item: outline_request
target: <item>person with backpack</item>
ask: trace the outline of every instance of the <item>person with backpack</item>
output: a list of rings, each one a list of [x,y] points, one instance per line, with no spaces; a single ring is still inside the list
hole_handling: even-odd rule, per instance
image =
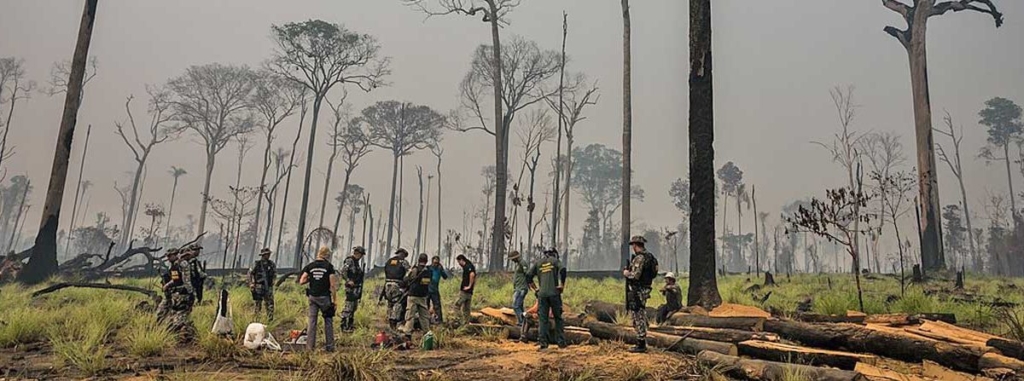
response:
[[[650,296],[653,281],[658,271],[658,263],[655,257],[645,249],[646,239],[641,236],[633,236],[630,240],[629,245],[633,253],[628,267],[622,271],[626,281],[626,310],[631,315],[633,326],[637,335],[637,344],[629,350],[634,353],[643,353],[647,351],[646,339],[648,324],[646,313],[646,303]]]

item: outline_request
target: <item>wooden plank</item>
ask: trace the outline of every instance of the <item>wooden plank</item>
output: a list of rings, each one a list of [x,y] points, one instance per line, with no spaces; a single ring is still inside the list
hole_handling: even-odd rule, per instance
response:
[[[854,370],[858,362],[870,364],[877,364],[878,360],[877,356],[811,348],[785,344],[752,340],[738,343],[737,346],[741,355],[772,361],[792,362],[816,366],[828,366],[846,370]]]
[[[920,325],[924,320],[941,321],[952,324],[956,324],[956,318],[954,314],[946,313],[924,313],[920,314],[882,314],[868,315],[864,322],[868,324],[879,324],[893,326]]]
[[[925,379],[915,375],[904,374],[886,369],[880,368],[874,365],[863,363],[858,363],[854,370],[859,373],[874,381],[928,381]]]
[[[708,312],[708,316],[717,317],[735,317],[758,318],[772,318],[771,314],[757,307],[736,304],[724,303]]]
[[[755,331],[762,331],[766,319],[758,317],[718,317],[688,314],[682,313],[674,313],[668,320],[669,325],[678,326],[690,326],[712,328],[722,328]]]
[[[973,375],[955,371],[948,369],[932,361],[923,361],[923,376],[945,381],[993,381],[992,379],[982,376]]]
[[[499,309],[489,307],[485,307],[479,311],[483,315],[499,321],[505,324],[514,326],[518,324],[514,316],[509,316],[505,314]]]
[[[997,336],[961,327],[941,321],[924,320],[919,329],[928,331],[967,341],[975,342],[983,347],[989,339],[998,338]]]

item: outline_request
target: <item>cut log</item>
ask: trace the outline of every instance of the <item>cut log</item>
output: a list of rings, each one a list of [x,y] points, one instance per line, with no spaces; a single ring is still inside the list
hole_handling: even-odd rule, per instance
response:
[[[983,370],[988,369],[1003,368],[1012,370],[1018,375],[1024,375],[1024,361],[1015,358],[1009,357],[994,353],[986,353],[981,358],[979,362],[979,368]]]
[[[647,339],[647,344],[653,347],[679,353],[694,354],[704,351],[710,351],[730,355],[738,355],[738,348],[730,343],[721,342],[682,337],[654,332],[648,332]],[[622,327],[607,323],[592,321],[585,324],[592,336],[604,340],[622,341],[631,344],[635,344],[637,340],[635,330],[627,327]]]
[[[489,307],[486,307],[478,311],[483,315],[501,322],[505,324],[513,326],[517,325],[517,321],[515,317],[507,315],[500,309],[493,308]]]
[[[931,332],[935,334],[940,335],[979,346],[986,346],[986,342],[990,339],[998,338],[997,336],[986,333],[965,328],[939,321],[931,321],[925,320],[923,324],[918,328],[921,330]]]
[[[986,341],[986,345],[995,348],[1005,356],[1012,357],[1020,360],[1024,360],[1024,343],[1021,342],[997,337],[998,338],[992,338]]]
[[[159,304],[162,298],[153,290],[137,287],[125,285],[98,283],[58,283],[33,292],[31,296],[36,297],[58,291],[67,288],[81,288],[104,289],[138,292],[144,294],[152,300],[155,304]]]
[[[572,327],[564,327],[566,328],[563,332],[566,343],[572,345],[595,344],[598,342],[597,341],[588,330],[569,329]],[[539,331],[537,327],[532,327],[527,331],[526,340],[536,342],[539,337]],[[506,327],[509,333],[509,339],[520,339],[521,335],[521,331],[519,327],[511,326]],[[548,337],[552,340],[554,340],[553,331],[553,327]],[[557,344],[553,342],[549,344]]]
[[[829,315],[814,313],[800,313],[795,316],[796,320],[813,323],[849,323],[860,324],[864,323],[866,316]]]
[[[586,313],[601,322],[608,323],[615,323],[619,315],[626,315],[625,305],[597,301],[591,301],[586,303],[585,308]],[[646,315],[650,321],[654,321],[658,311],[654,308],[648,307],[646,310]]]
[[[983,352],[977,348],[953,345],[924,338],[916,338],[910,333],[900,334],[883,330],[849,324],[831,324],[827,323],[813,324],[784,320],[769,320],[763,325],[766,331],[779,334],[782,338],[796,341],[809,346],[827,349],[842,349],[864,353],[869,353],[909,362],[935,361],[949,366],[955,369],[976,373],[979,369],[978,363]]]
[[[870,324],[883,324],[893,326],[918,325],[923,323],[925,320],[940,321],[951,324],[956,324],[956,319],[955,314],[949,313],[923,313],[919,314],[890,314],[868,315],[864,322]]]
[[[719,317],[696,315],[681,313],[674,313],[668,320],[668,324],[676,326],[690,326],[712,328],[722,328],[755,331],[762,331],[766,319],[757,317]]]
[[[926,381],[926,379],[913,375],[903,374],[890,370],[877,367],[876,366],[864,363],[858,363],[854,370],[873,381]]]
[[[773,342],[779,341],[779,337],[775,334],[763,332],[757,332],[729,329],[722,329],[698,327],[687,327],[662,326],[658,327],[652,327],[651,331],[683,337],[723,342],[736,343],[751,340],[757,340]]]
[[[879,359],[875,356],[803,347],[785,344],[753,340],[737,343],[740,355],[772,361],[792,362],[816,366],[827,366],[847,370],[854,370],[858,362],[876,365]]]
[[[716,369],[727,376],[746,380],[765,381],[780,381],[792,378],[791,375],[798,374],[810,380],[823,381],[848,381],[867,380],[863,375],[853,371],[841,370],[759,360],[750,360],[709,351],[704,351],[697,355],[698,362],[708,367]]]
[[[959,372],[948,369],[932,361],[924,361],[923,366],[923,376],[944,381],[993,381],[992,379],[982,376],[978,376]]]
[[[750,306],[735,304],[723,303],[708,313],[708,316],[717,317],[735,317],[758,318],[770,318],[771,314],[759,308]]]

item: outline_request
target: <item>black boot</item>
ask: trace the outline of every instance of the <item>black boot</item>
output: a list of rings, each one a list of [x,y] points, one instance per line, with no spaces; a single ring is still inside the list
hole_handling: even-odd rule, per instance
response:
[[[647,347],[646,340],[644,339],[640,339],[635,346],[629,349],[629,352],[634,353],[644,353],[647,351]]]

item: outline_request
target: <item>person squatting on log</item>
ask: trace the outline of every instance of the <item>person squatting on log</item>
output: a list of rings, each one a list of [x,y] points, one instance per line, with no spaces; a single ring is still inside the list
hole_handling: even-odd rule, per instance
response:
[[[417,321],[419,322],[421,330],[425,332],[429,330],[429,316],[427,306],[427,298],[429,294],[429,288],[432,273],[427,267],[427,254],[421,253],[418,257],[416,266],[409,271],[404,279],[404,283],[408,289],[407,306],[406,312],[407,318],[402,330],[407,340],[411,339]]]
[[[550,320],[552,314],[555,322],[554,339],[559,348],[565,348],[566,344],[564,331],[563,310],[561,295],[563,291],[567,274],[565,269],[558,259],[558,251],[554,248],[550,248],[544,251],[545,258],[532,266],[527,274],[528,284],[537,290],[539,327],[538,332],[539,350],[546,350],[549,344]],[[525,337],[527,332],[524,328],[520,336]],[[538,282],[534,283],[535,277]]]
[[[459,254],[456,259],[463,271],[459,298],[456,303],[456,307],[460,309],[462,324],[469,324],[471,320],[470,317],[473,293],[476,281],[476,273],[474,264],[463,255]]]
[[[637,335],[637,343],[629,352],[638,353],[646,352],[646,339],[648,324],[646,313],[646,303],[650,296],[653,280],[656,276],[658,271],[658,264],[656,258],[645,249],[646,239],[641,236],[633,236],[630,240],[629,244],[633,254],[628,268],[623,270],[623,275],[626,279],[626,310],[632,316],[633,326]]]
[[[659,325],[663,323],[674,313],[678,311],[682,308],[681,301],[681,290],[676,281],[675,273],[669,272],[665,274],[666,284],[660,291],[664,296],[666,300],[665,304],[659,306],[657,314],[656,321]]]
[[[513,284],[513,302],[512,306],[516,316],[517,324],[520,328],[520,332],[527,332],[528,328],[524,307],[525,298],[529,289],[528,285],[527,272],[529,268],[518,251],[513,251],[509,253],[509,258],[512,262],[514,267]],[[526,342],[525,333],[519,336],[521,342]]]
[[[356,246],[353,250],[351,255],[344,260],[341,270],[341,274],[345,289],[345,302],[341,314],[341,330],[344,332],[350,332],[354,331],[354,318],[362,292],[364,281],[364,271],[360,262],[365,254],[365,249],[361,246]]]
[[[317,254],[317,259],[306,266],[302,271],[298,283],[302,285],[308,285],[306,292],[309,303],[307,338],[306,349],[312,352],[315,348],[318,318],[318,314],[322,315],[324,322],[324,328],[327,352],[334,352],[333,318],[336,312],[338,280],[334,266],[328,260],[331,254],[330,250],[326,247],[321,247]]]
[[[397,329],[399,324],[403,322],[406,314],[405,307],[407,292],[403,285],[404,278],[411,266],[406,259],[409,253],[403,248],[399,248],[395,253],[395,255],[388,260],[384,267],[385,277],[385,283],[383,292],[381,295],[387,302],[387,315],[389,327],[393,330]]]
[[[168,301],[166,305],[163,320],[167,322],[169,331],[178,335],[179,341],[184,342],[190,342],[194,339],[196,330],[190,319],[190,315],[195,299],[191,272],[188,268],[189,264],[184,256],[172,255],[169,251],[168,256],[171,265],[163,278],[167,279],[162,288]]]
[[[180,256],[188,265],[184,267],[188,270],[194,297],[193,303],[201,303],[203,299],[205,281],[207,278],[204,267],[199,262],[198,258],[203,248],[197,244],[192,244],[182,250]]]
[[[440,261],[440,257],[435,255],[432,259],[431,265],[429,267],[431,274],[431,282],[429,287],[428,306],[435,324],[439,324],[443,323],[443,311],[439,289],[439,284],[442,279],[448,280],[449,274]]]
[[[248,284],[255,306],[256,317],[260,314],[264,304],[266,305],[267,315],[267,320],[273,320],[275,306],[273,289],[276,278],[276,267],[274,262],[269,259],[272,253],[269,248],[265,248],[260,251],[260,259],[255,262],[248,274]]]

